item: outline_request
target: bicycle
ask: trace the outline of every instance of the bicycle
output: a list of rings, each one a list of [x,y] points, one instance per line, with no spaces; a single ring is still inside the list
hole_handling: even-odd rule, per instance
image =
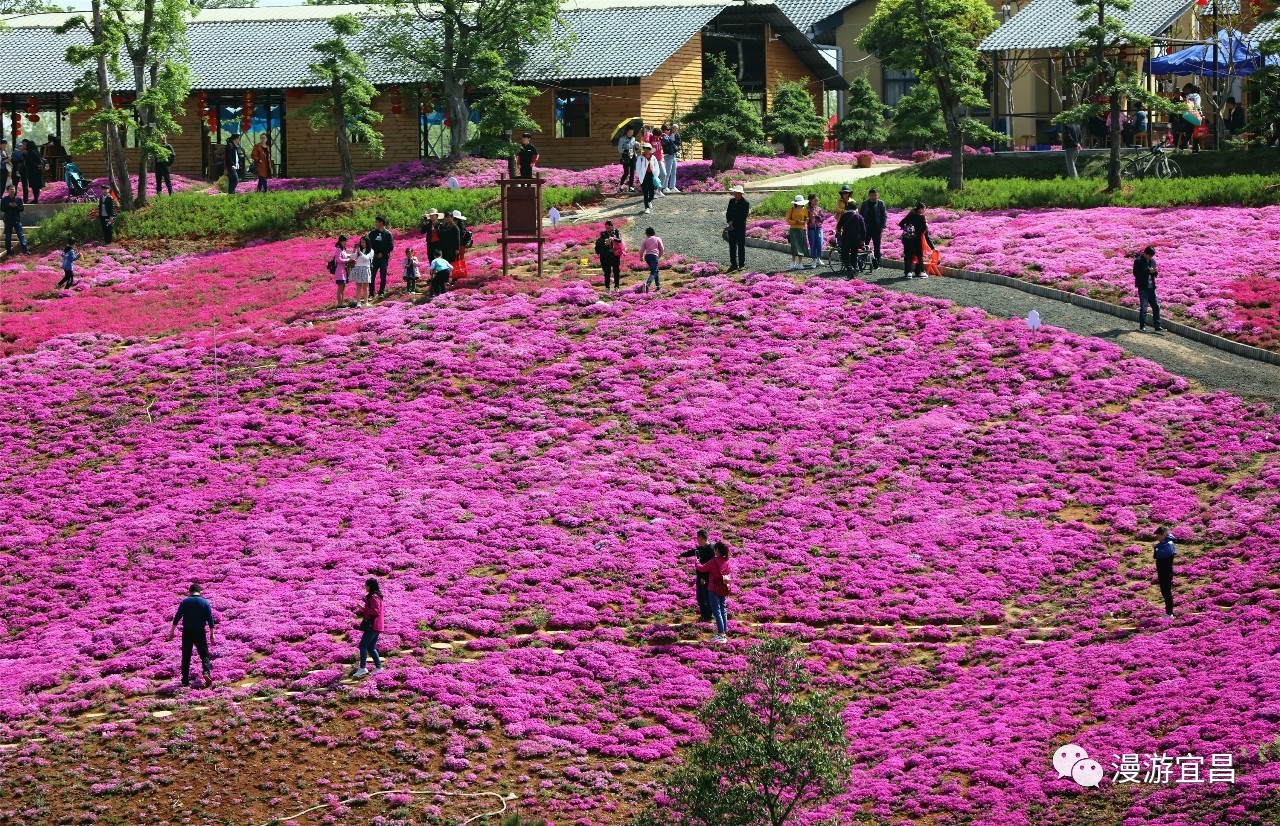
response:
[[[1153,145],[1150,149],[1130,156],[1121,169],[1121,177],[1129,179],[1144,179],[1149,173],[1160,179],[1182,178],[1182,172],[1177,163],[1170,159],[1168,152],[1163,148],[1170,145],[1167,142]]]

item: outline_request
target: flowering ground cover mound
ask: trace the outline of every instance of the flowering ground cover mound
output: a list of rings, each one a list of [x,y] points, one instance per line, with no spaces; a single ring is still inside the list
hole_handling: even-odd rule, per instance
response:
[[[1111,208],[974,212],[933,209],[927,215],[946,265],[1002,274],[1136,308],[1138,303],[1131,270],[1133,256],[1149,244],[1157,248],[1160,271],[1158,293],[1164,314],[1207,331],[1273,350],[1280,347],[1280,206],[1253,208],[1220,207],[1153,209]],[[754,222],[748,230],[752,236],[785,242],[785,221],[763,220]],[[894,237],[899,211],[893,212],[886,236]],[[886,239],[888,254],[899,254],[901,249]],[[834,235],[834,217],[828,217],[828,238]]]
[[[0,738],[22,746],[0,752],[4,775],[24,780],[0,790],[0,817],[9,821],[258,823],[329,799],[327,817],[342,821],[341,797],[387,788],[515,791],[525,810],[575,824],[622,823],[652,792],[653,772],[700,732],[693,712],[756,634],[789,633],[803,640],[818,681],[851,701],[844,715],[856,764],[847,791],[812,821],[1073,825],[1105,812],[1113,823],[1257,823],[1272,815],[1280,767],[1264,757],[1280,731],[1280,636],[1274,548],[1280,537],[1280,432],[1269,408],[1187,390],[1185,382],[1110,345],[864,285],[756,276],[700,278],[679,291],[602,301],[589,285],[569,282],[543,290],[457,293],[428,304],[388,303],[322,328],[275,323],[214,338],[206,331],[143,343],[82,329],[0,361],[0,471],[7,535],[0,547]],[[1233,754],[1236,784],[1080,787],[1052,771],[1053,750],[1072,740],[1105,761],[1114,753]],[[692,621],[692,573],[678,554],[701,525],[733,544],[737,569],[728,647],[710,648]],[[161,638],[189,580],[201,579],[221,621],[213,688],[178,689],[176,647]],[[350,683],[355,602],[365,576],[381,576],[387,596],[386,669]],[[1180,539],[1177,621],[1161,620],[1145,529],[1166,522]],[[402,800],[368,804],[385,825],[442,814]]]
[[[68,196],[68,188],[63,180],[49,182],[41,191],[41,203],[66,203]],[[174,192],[180,192],[192,190],[211,190],[212,185],[208,182],[170,173]],[[101,177],[88,182],[101,193],[109,185],[106,177]],[[153,176],[148,176],[148,196],[155,196],[155,180]],[[136,192],[139,178],[135,175],[131,178],[134,191]]]

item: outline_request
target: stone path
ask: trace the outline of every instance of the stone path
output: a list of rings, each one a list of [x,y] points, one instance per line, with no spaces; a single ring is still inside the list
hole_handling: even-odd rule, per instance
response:
[[[1280,368],[1225,352],[1172,334],[1142,333],[1120,319],[1081,307],[1038,297],[1007,287],[948,278],[906,279],[899,270],[883,268],[861,278],[897,292],[941,298],[966,306],[978,307],[999,318],[1022,318],[1035,308],[1045,324],[1063,328],[1078,334],[1111,340],[1131,355],[1153,360],[1170,372],[1184,377],[1207,389],[1230,392],[1251,399],[1280,403]],[[654,227],[669,253],[728,265],[728,247],[720,238],[728,196],[719,194],[674,194],[655,201],[652,215],[643,215],[640,199],[610,199],[607,203],[574,214],[575,221],[600,221],[613,216],[632,219],[623,232],[631,249],[637,248],[646,226]],[[749,269],[767,272],[785,271],[790,262],[786,253],[747,247]],[[825,269],[801,277],[832,277]],[[885,255],[901,254],[890,244],[886,244]]]
[[[749,191],[772,191],[782,189],[796,188],[819,183],[833,183],[842,184],[880,175],[903,167],[909,164],[876,164],[868,168],[859,168],[847,166],[826,166],[790,175],[752,181],[743,186]]]

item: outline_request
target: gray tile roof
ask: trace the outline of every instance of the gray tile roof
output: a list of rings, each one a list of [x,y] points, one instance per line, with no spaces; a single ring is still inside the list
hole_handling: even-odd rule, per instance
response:
[[[980,47],[982,51],[1048,49],[1060,49],[1077,38],[1084,25],[1077,20],[1080,9],[1070,0],[1034,0],[1018,12],[983,41]],[[1131,11],[1114,15],[1124,22],[1128,31],[1145,36],[1153,36],[1162,33],[1193,5],[1193,0],[1135,0]]]
[[[856,4],[860,0],[775,0],[776,4],[801,32],[807,32],[809,28],[819,21],[848,7]]]
[[[531,49],[526,63],[519,73],[522,79],[535,80],[647,77],[723,10],[723,6],[701,6],[684,7],[591,9],[562,11],[564,26],[558,26],[557,36],[572,33],[575,38],[567,55],[557,54],[552,41],[541,42]]]
[[[1247,35],[1245,39],[1249,46],[1256,47],[1258,43],[1266,39],[1280,37],[1280,20],[1273,20],[1260,23]]]

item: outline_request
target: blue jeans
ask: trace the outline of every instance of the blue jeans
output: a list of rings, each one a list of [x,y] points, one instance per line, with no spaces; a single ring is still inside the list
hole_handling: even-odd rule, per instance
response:
[[[809,228],[807,231],[807,237],[809,254],[811,258],[818,259],[821,255],[823,247],[823,237],[821,228]]]
[[[1154,288],[1138,288],[1140,308],[1139,317],[1140,327],[1145,329],[1147,309],[1150,305],[1155,328],[1160,328],[1160,307],[1156,296],[1156,292]]]
[[[12,243],[13,235],[16,231],[22,253],[26,254],[28,251],[27,241],[21,219],[4,222],[5,236],[5,246],[6,252],[12,252]]]
[[[665,155],[663,161],[663,180],[666,187],[673,189],[677,188],[676,182],[678,158],[673,154],[669,155]]]
[[[360,660],[359,662],[360,668],[365,668],[368,656],[371,654],[376,668],[381,668],[381,662],[376,646],[380,632],[376,631],[366,631],[362,633],[359,645]]]
[[[239,179],[237,171],[238,170],[232,169],[227,170],[228,186],[228,194],[235,194]]]
[[[708,590],[708,596],[712,613],[718,634],[725,634],[727,631],[727,624],[726,597],[721,596],[712,591]]]
[[[655,288],[660,289],[659,266],[659,258],[657,254],[651,253],[645,255],[645,260],[649,267],[650,273],[645,283],[645,288],[647,292],[650,283],[654,284]]]

